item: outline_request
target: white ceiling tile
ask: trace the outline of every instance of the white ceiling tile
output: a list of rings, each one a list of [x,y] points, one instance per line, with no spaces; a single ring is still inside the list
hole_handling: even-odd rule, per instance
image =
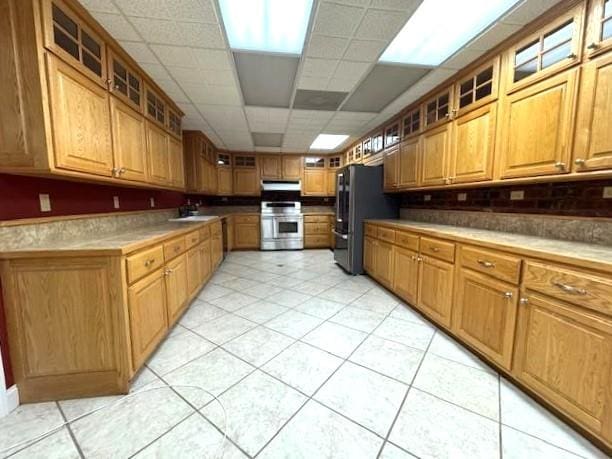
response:
[[[196,68],[215,70],[232,70],[233,65],[226,50],[200,49],[193,49],[193,61]]]
[[[333,119],[336,120],[359,121],[363,121],[364,122],[369,120],[378,115],[374,112],[359,112],[341,111],[334,114]]]
[[[140,18],[134,17],[130,19],[138,31],[143,36],[144,40],[150,43],[211,48],[225,48],[225,43],[220,28],[218,24],[193,23],[146,18]]]
[[[180,40],[183,45],[207,48],[225,48],[225,41],[219,24],[200,24],[184,22],[177,22],[178,26],[181,32]]]
[[[141,66],[154,80],[164,80],[171,79],[171,77],[166,70],[165,67],[159,64],[146,63],[142,63]]]
[[[315,57],[337,59],[341,58],[349,41],[347,38],[335,37],[313,34],[310,38],[307,48],[306,56]]]
[[[349,92],[354,88],[359,80],[358,78],[351,78],[347,79],[334,77],[330,79],[326,89],[330,91]]]
[[[464,47],[440,65],[443,67],[451,69],[461,69],[465,67],[482,55],[486,51],[477,50]]]
[[[331,77],[336,67],[338,60],[329,59],[313,58],[307,57],[303,59],[302,74],[303,77],[312,78],[327,78]]]
[[[370,2],[370,0],[333,0],[334,3],[338,3],[347,5],[356,6],[368,6]]]
[[[372,0],[371,7],[377,8],[388,9],[392,9],[406,11],[414,11],[422,2],[422,0]]]
[[[372,62],[376,61],[389,43],[386,41],[364,40],[352,39],[345,53],[344,58],[355,61]]]
[[[131,24],[126,20],[124,16],[118,14],[98,13],[94,13],[94,16],[109,33],[117,40],[123,40],[140,41],[141,38]]]
[[[155,81],[167,94],[175,103],[184,102],[188,101],[187,97],[182,90],[173,80],[163,79],[156,79]]]
[[[326,2],[321,2],[319,6],[313,29],[314,33],[348,37],[352,35],[359,23],[364,10],[363,8],[355,7]]]
[[[514,33],[518,31],[521,27],[520,25],[508,24],[498,22],[467,44],[467,47],[471,49],[485,51],[489,50]]]
[[[168,8],[169,12],[168,18],[182,21],[212,23],[218,23],[219,21],[212,0],[178,0],[177,5],[172,5],[173,2],[169,2]]]
[[[524,0],[503,17],[501,19],[502,22],[510,24],[521,25],[527,24],[553,6],[557,4],[561,0],[542,0],[534,1]]]
[[[269,152],[271,153],[276,152],[280,153],[281,152],[281,148],[279,147],[261,147],[255,146],[254,149],[257,152]]]
[[[152,44],[150,45],[153,52],[165,66],[175,66],[194,67],[193,62],[192,49],[187,47],[179,46]]]
[[[132,0],[114,0],[117,5],[122,11],[125,14],[129,16],[145,17],[150,18],[166,18],[168,15],[168,9],[165,0],[140,0],[136,1]]]
[[[302,76],[299,81],[297,86],[299,89],[314,90],[325,90],[327,87],[330,78],[317,78]]]
[[[91,12],[98,12],[109,13],[120,14],[120,12],[111,0],[81,0],[81,3]]]
[[[193,104],[185,102],[179,102],[178,105],[180,109],[184,112],[186,116],[195,117],[199,117],[201,116],[199,112]]]
[[[240,106],[242,103],[238,89],[234,86],[226,86],[208,85],[201,83],[203,84],[185,84],[181,86],[185,92],[196,105],[201,104],[205,104],[227,106]]]
[[[127,51],[130,56],[140,64],[145,63],[159,63],[159,61],[146,44],[141,42],[120,41],[120,45]]]
[[[340,78],[344,78],[349,79],[353,78],[360,79],[370,67],[370,64],[362,62],[354,62],[345,60],[341,60],[336,69],[334,76]]]
[[[406,22],[410,14],[409,12],[393,12],[384,10],[368,9],[368,10],[355,35],[363,39],[392,40]]]

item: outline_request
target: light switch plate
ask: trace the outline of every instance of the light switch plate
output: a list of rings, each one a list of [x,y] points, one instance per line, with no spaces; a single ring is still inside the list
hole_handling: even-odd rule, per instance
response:
[[[155,199],[154,197],[150,197],[150,207],[153,207],[151,208],[155,207]]]
[[[49,212],[51,211],[51,207],[50,198],[49,194],[39,194],[40,208],[41,212]]]
[[[431,201],[431,195],[427,194],[428,195],[424,195],[424,201]]]
[[[608,186],[610,187],[604,187],[603,192],[603,198],[606,199],[612,199],[612,186]]]
[[[115,209],[119,209],[120,208],[119,197],[117,196],[113,196],[113,205]]]
[[[523,200],[524,198],[524,191],[522,190],[518,190],[516,191],[512,191],[510,195],[510,200],[514,200],[512,201],[519,200]]]
[[[467,193],[458,193],[457,198],[458,201],[467,201]]]

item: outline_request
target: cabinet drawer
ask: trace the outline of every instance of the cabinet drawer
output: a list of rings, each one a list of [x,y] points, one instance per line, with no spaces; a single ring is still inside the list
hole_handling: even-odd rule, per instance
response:
[[[186,242],[185,237],[180,237],[167,242],[163,246],[164,256],[165,260],[169,260],[177,256],[182,253],[186,250]]]
[[[195,231],[190,233],[185,236],[186,245],[186,249],[188,249],[196,245],[200,242],[200,235],[199,231]]]
[[[419,245],[419,237],[413,234],[411,234],[401,231],[395,231],[395,243],[398,245],[414,251],[418,251]]]
[[[257,215],[235,215],[234,218],[234,222],[239,224],[244,223],[259,223],[259,216]],[[214,224],[212,229],[212,233],[216,232],[215,224]],[[220,230],[220,225],[218,225],[219,227],[219,232]]]
[[[365,227],[365,235],[368,236],[376,238],[377,236],[377,227],[371,224],[366,224]]]
[[[476,271],[488,274],[499,279],[515,284],[519,283],[520,277],[521,259],[519,258],[482,249],[473,247],[461,246],[461,265]]]
[[[304,225],[304,231],[305,235],[321,234],[325,234],[329,236],[330,231],[330,227],[329,223],[316,223],[306,222]]]
[[[429,255],[433,257],[453,263],[455,256],[455,245],[456,244],[439,240],[422,237],[420,243],[420,250],[421,254],[425,255]]]
[[[523,285],[527,288],[570,303],[607,314],[612,316],[612,279],[601,277],[587,273],[559,267],[554,265],[546,265],[535,262],[527,261],[525,265]]]
[[[205,241],[205,240],[210,238],[211,234],[211,227],[209,226],[205,226],[205,227],[199,230],[200,236],[200,241]]]
[[[160,245],[144,251],[127,257],[127,264],[128,282],[132,283],[163,266],[164,262],[164,248]]]
[[[304,238],[304,242],[305,248],[322,247],[330,247],[330,235],[322,235],[316,234],[318,235],[306,235]]]
[[[377,233],[377,237],[381,240],[392,243],[396,242],[395,241],[395,230],[387,228],[379,227]]]
[[[307,223],[328,223],[330,218],[329,216],[325,215],[305,215],[304,218],[304,222]]]

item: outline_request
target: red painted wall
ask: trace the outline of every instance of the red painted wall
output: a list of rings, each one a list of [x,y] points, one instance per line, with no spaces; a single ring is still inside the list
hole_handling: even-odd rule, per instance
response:
[[[155,208],[168,208],[177,207],[183,204],[184,196],[181,192],[128,188],[66,181],[62,180],[0,174],[0,220],[8,220],[38,217],[141,210],[151,209],[149,201],[150,197],[155,198]],[[51,212],[40,212],[39,194],[49,194],[51,202]],[[113,209],[113,196],[119,196],[120,209]]]

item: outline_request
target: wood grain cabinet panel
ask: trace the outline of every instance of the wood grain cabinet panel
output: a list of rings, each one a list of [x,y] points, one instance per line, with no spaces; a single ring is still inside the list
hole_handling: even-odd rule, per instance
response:
[[[405,141],[400,144],[399,163],[399,187],[413,187],[419,185],[419,170],[421,158],[421,137],[416,136]]]
[[[608,54],[594,60],[583,66],[580,88],[580,93],[576,129],[576,135],[573,154],[575,171],[580,172],[605,169],[612,169],[612,55]],[[612,30],[612,16],[609,23]]]
[[[367,231],[368,227],[373,228],[371,225],[366,225],[366,235],[364,239],[364,243],[363,266],[364,270],[372,277],[376,277],[374,271],[374,255],[375,247],[374,249],[375,240],[371,237],[367,235]]]
[[[452,131],[452,157],[450,166],[452,183],[462,183],[484,181],[493,179],[493,162],[494,158],[497,109],[497,103],[492,103],[468,113],[455,120]]]
[[[281,161],[281,157],[278,155],[262,155],[259,157],[260,165],[261,179],[282,179]]]
[[[393,246],[393,253],[394,266],[393,279],[393,291],[405,301],[413,305],[417,304],[418,286],[418,274],[419,268],[418,255],[415,251],[396,246]]]
[[[523,383],[534,390],[542,397],[592,431],[612,443],[612,348],[612,321],[593,314],[582,312],[563,303],[535,294],[529,294],[525,295],[527,302],[519,307],[513,374]]]
[[[260,184],[257,169],[243,169],[233,169],[233,195],[239,195],[254,196],[260,194]]]
[[[162,129],[146,119],[145,127],[147,143],[149,178],[154,183],[166,185],[170,183],[171,176],[170,173],[170,159],[168,138],[168,134]]]
[[[501,114],[501,137],[499,145],[500,178],[513,178],[568,173],[571,169],[570,164],[573,134],[577,84],[578,80],[578,69],[573,69],[522,89],[509,95],[503,99]]]
[[[180,315],[187,305],[190,296],[188,290],[188,279],[186,254],[182,255],[173,260],[166,265],[165,276],[167,299],[167,313],[169,326],[172,326],[178,319]]]
[[[375,272],[379,281],[384,285],[391,288],[393,284],[394,276],[393,246],[389,243],[380,241],[376,241],[374,254]]]
[[[450,158],[450,139],[452,124],[447,123],[442,126],[431,130],[422,135],[422,148],[421,177],[420,184],[424,186],[433,185],[442,185],[447,183],[448,173],[448,166]]]
[[[185,184],[183,149],[182,142],[170,136],[168,138],[168,151],[170,166],[170,183],[175,187],[180,188],[184,188]]]
[[[216,264],[212,260],[211,239],[207,239],[198,246],[199,255],[200,259],[201,277],[201,283],[205,282],[211,277],[212,271],[216,268]]]
[[[458,336],[477,349],[503,368],[510,371],[511,367],[518,298],[518,288],[475,272],[463,268],[458,271],[456,290],[456,301],[454,307],[452,329]]]
[[[216,233],[211,236],[210,247],[211,265],[216,268],[221,262],[223,257],[223,242],[221,233]],[[259,238],[256,244],[256,249],[259,244]]]
[[[259,216],[241,216],[237,215],[233,217],[234,237],[233,246],[237,249],[258,249],[260,246],[260,223]]]
[[[221,196],[231,196],[233,193],[233,176],[231,167],[217,167],[217,194]]]
[[[337,171],[336,169],[332,169],[327,171],[327,190],[326,195],[329,196],[334,196],[336,195],[337,185],[337,174],[336,176]]]
[[[304,182],[302,188],[302,194],[305,196],[325,196],[327,193],[327,175],[325,169],[317,170],[319,169],[304,169]]]
[[[189,297],[194,296],[201,284],[202,274],[201,259],[199,249],[196,247],[189,250],[186,254],[187,276],[187,289]]]
[[[398,187],[400,182],[399,177],[399,167],[400,163],[399,154],[399,147],[394,147],[384,153],[383,165],[384,169],[384,190],[392,190]]]
[[[428,257],[421,257],[419,272],[419,277],[418,300],[417,305],[418,309],[442,325],[448,327],[451,325],[451,315],[453,300],[454,270],[454,265]]]
[[[59,168],[105,176],[112,176],[113,160],[108,92],[103,88],[71,66],[48,53],[47,57],[50,106],[52,118],[52,129],[55,158],[55,166]]]
[[[132,350],[132,358],[134,371],[141,367],[165,335],[168,328],[167,302],[165,276],[163,269],[153,273],[128,288],[130,326]]]
[[[297,180],[302,178],[302,173],[303,161],[301,155],[288,156],[290,155],[283,155],[281,160],[282,168],[282,179],[292,179]]]
[[[140,181],[144,182],[148,180],[147,169],[147,149],[145,125],[144,118],[137,112],[116,98],[110,97],[110,104],[115,176],[122,179]]]

